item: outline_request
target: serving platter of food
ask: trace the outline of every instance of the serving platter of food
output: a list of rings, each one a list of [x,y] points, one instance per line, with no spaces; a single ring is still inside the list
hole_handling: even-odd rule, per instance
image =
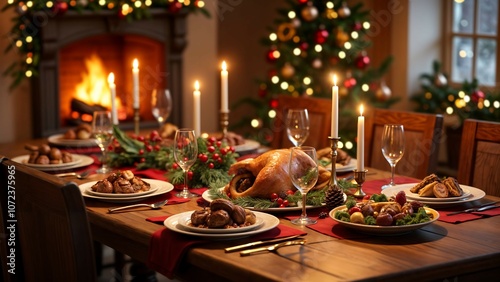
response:
[[[83,197],[88,198],[95,199],[107,202],[118,203],[128,203],[137,202],[143,200],[147,198],[156,196],[171,192],[174,188],[172,184],[168,182],[159,180],[151,179],[139,179],[144,183],[149,184],[151,192],[146,192],[143,190],[137,190],[137,192],[127,193],[123,194],[110,192],[109,193],[97,192],[100,194],[96,194],[95,191],[96,186],[103,186],[103,180],[99,181],[93,181],[89,182],[79,185],[79,187]],[[118,184],[116,185],[113,184],[113,186],[118,186]],[[123,181],[121,184],[125,184]],[[132,183],[130,186],[134,186]]]
[[[359,202],[352,201],[333,209],[329,212],[329,216],[338,223],[345,227],[366,233],[378,235],[397,235],[407,233],[416,230],[433,222],[439,218],[439,213],[435,210],[426,206],[418,201],[407,201],[405,193],[401,191],[394,196],[391,201],[387,201],[375,202],[371,200]]]
[[[62,146],[81,147],[93,147],[97,146],[96,140],[92,136],[92,127],[88,124],[84,123],[77,126],[78,127],[68,129],[65,133],[61,134],[56,134],[48,137],[49,144]]]
[[[229,231],[226,229],[220,229],[221,233],[207,233],[205,230],[186,228],[185,225],[186,220],[196,211],[189,211],[173,215],[169,217],[164,221],[164,225],[169,229],[175,232],[214,240],[228,240],[244,238],[267,231],[274,228],[279,225],[279,219],[273,215],[256,211],[251,211],[255,214],[256,222],[263,222],[256,227],[256,228],[244,230],[240,232]]]
[[[147,181],[134,175],[129,169],[124,171],[119,171],[111,173],[108,177],[102,180],[98,181],[87,189],[87,192],[92,195],[109,198],[125,198],[136,197],[150,194],[155,192],[158,190],[158,186],[153,186]]]
[[[12,158],[13,161],[35,168],[39,170],[48,172],[51,171],[57,171],[73,169],[88,166],[94,162],[93,158],[85,155],[75,154],[71,154],[72,161],[64,163],[45,164],[29,163],[30,155],[23,155]]]

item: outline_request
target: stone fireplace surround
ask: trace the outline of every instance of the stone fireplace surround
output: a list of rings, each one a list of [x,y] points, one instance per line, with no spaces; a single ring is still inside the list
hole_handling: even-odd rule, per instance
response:
[[[42,50],[40,58],[38,75],[32,79],[32,93],[33,133],[35,137],[45,137],[67,130],[61,126],[61,119],[59,111],[59,52],[64,46],[92,36],[109,34],[114,35],[135,34],[144,36],[163,43],[165,55],[164,66],[168,73],[166,83],[171,91],[173,104],[170,121],[175,124],[181,124],[182,94],[182,53],[187,43],[185,38],[186,34],[186,19],[187,13],[181,12],[173,14],[161,9],[151,9],[151,18],[142,20],[127,21],[119,18],[113,13],[109,11],[90,12],[86,11],[81,13],[70,11],[61,16],[49,18],[40,27],[41,46]],[[152,122],[145,122],[142,126],[146,127],[157,125],[156,121]],[[132,124],[123,124],[124,128],[133,128]]]

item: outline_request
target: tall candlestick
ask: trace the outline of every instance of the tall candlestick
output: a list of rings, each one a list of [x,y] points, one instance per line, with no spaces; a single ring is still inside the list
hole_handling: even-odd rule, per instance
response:
[[[358,125],[357,138],[358,142],[357,153],[357,170],[360,171],[364,170],[364,137],[365,119],[363,115],[363,105],[361,105],[360,108],[360,115],[358,118]]]
[[[139,109],[140,105],[139,96],[139,64],[137,59],[134,59],[133,62],[133,70],[132,68],[133,76],[133,108],[135,109]]]
[[[229,111],[228,104],[228,75],[227,66],[225,61],[224,60],[222,64],[221,79],[221,112],[227,112]]]
[[[194,93],[193,91],[193,96],[194,106],[193,108],[194,128],[196,136],[200,136],[201,132],[201,123],[200,96],[201,92],[199,91],[200,87],[199,83],[197,80],[194,85],[195,89]]]
[[[339,94],[338,91],[337,80],[337,76],[333,74],[333,79],[334,85],[332,88],[332,103],[331,132],[331,137],[338,137],[338,102],[339,104],[338,98]]]
[[[111,104],[112,108],[111,112],[112,116],[112,121],[114,125],[117,125],[118,124],[118,120],[116,104],[116,86],[114,82],[114,74],[112,71],[108,76],[108,84],[110,89],[111,95]]]

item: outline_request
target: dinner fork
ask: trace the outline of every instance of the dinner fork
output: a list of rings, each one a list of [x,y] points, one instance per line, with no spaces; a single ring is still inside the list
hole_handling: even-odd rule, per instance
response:
[[[169,200],[164,200],[151,204],[137,204],[120,207],[113,208],[109,208],[108,211],[110,213],[126,209],[138,207],[149,207],[152,209],[158,209],[164,206],[168,201]]]
[[[90,171],[88,170],[80,174],[75,172],[71,172],[65,173],[55,174],[55,176],[60,177],[74,176],[79,179],[85,179],[90,173]]]
[[[307,240],[297,240],[293,241],[289,241],[281,243],[276,244],[269,247],[264,247],[258,248],[242,251],[240,252],[240,256],[248,256],[252,254],[266,251],[271,252],[273,252],[282,247],[296,245],[304,245],[306,241]]]

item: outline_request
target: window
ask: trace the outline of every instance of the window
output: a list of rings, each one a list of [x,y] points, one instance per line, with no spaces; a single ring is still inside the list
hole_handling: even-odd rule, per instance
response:
[[[451,19],[448,24],[451,37],[448,50],[452,51],[448,53],[449,59],[449,70],[451,74],[452,83],[461,83],[465,80],[472,81],[475,77],[481,85],[488,86],[495,86],[498,79],[497,63],[498,43],[498,21],[499,7],[498,0],[450,0],[451,4],[446,11],[451,12]]]

